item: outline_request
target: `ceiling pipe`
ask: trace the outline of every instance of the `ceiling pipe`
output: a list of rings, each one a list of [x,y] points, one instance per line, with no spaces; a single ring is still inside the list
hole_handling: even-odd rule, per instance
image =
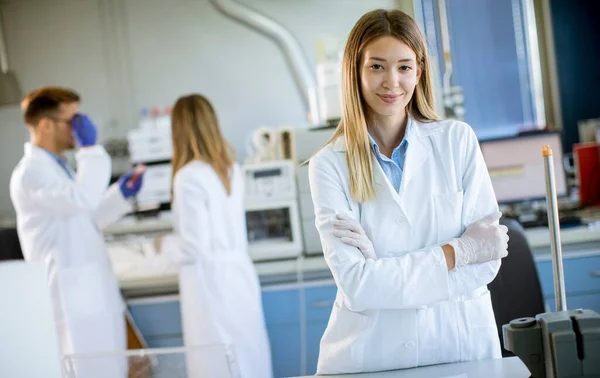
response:
[[[276,42],[284,54],[290,67],[296,84],[300,92],[302,99],[307,111],[307,115],[309,122],[317,126],[321,121],[317,96],[317,86],[313,71],[298,41],[289,30],[282,25],[270,18],[245,5],[233,0],[209,0],[215,8],[225,15],[264,34]]]

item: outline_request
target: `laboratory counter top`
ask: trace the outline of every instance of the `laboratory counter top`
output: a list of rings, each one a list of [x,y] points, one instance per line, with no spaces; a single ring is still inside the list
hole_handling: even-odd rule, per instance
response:
[[[526,367],[517,357],[508,357],[508,358],[474,361],[462,363],[435,365],[410,369],[370,373],[335,375],[328,375],[327,378],[345,377],[368,378],[478,378],[482,377],[491,378],[526,378],[530,376],[529,370]],[[307,376],[295,378],[309,378]]]
[[[260,280],[261,286],[278,285],[303,281],[310,281],[333,278],[322,255],[307,257],[301,257],[293,259],[255,262],[254,265]],[[148,295],[162,295],[178,293],[178,276],[177,267],[172,266],[155,270],[150,271],[120,274],[117,268],[116,272],[121,290],[126,298],[137,297]]]
[[[600,241],[600,225],[593,224],[595,225],[585,225],[567,228],[562,229],[560,235],[563,246],[571,244],[590,242]],[[524,230],[529,244],[532,249],[540,248],[545,248],[550,246],[550,230],[546,227],[538,227],[534,228],[529,228]]]
[[[141,259],[136,263],[130,262],[127,268],[121,265],[113,263],[122,290],[125,297],[136,297],[148,295],[176,294],[178,290],[178,280],[177,267],[166,263],[150,262]],[[319,254],[290,259],[267,261],[255,261],[255,267],[263,286],[321,279],[330,279],[331,275],[323,256]],[[600,227],[580,226],[581,227],[566,228],[561,233],[563,259],[571,258],[600,255]],[[548,228],[532,228],[526,230],[526,236],[531,247],[536,261],[546,261],[551,260],[549,241],[550,237]]]

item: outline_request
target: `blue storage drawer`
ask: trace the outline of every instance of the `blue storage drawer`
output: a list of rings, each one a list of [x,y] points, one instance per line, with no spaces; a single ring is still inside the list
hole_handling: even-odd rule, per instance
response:
[[[587,293],[600,292],[600,256],[590,256],[592,257],[571,258],[563,259],[566,294],[577,293]],[[544,261],[536,263],[544,297],[554,296],[554,287],[552,261]]]
[[[296,324],[286,324],[268,325],[267,330],[270,344],[274,378],[298,376],[302,375],[301,352],[301,336],[300,323]]]
[[[595,294],[591,294],[571,296],[567,297],[567,304],[569,309],[576,309],[580,308],[593,310],[600,314],[600,292]]]
[[[182,332],[180,308],[180,303],[177,299],[172,301],[148,302],[141,302],[128,305],[132,317],[136,325],[144,337],[148,339],[157,336],[180,336]]]
[[[150,348],[160,348],[179,347],[183,347],[183,339],[182,335],[172,337],[151,337],[146,340]]]
[[[334,285],[327,285],[325,286],[309,287],[305,289],[305,299],[306,319],[308,323],[313,322],[324,322],[326,325],[330,316],[337,292],[337,287]]]
[[[569,310],[580,309],[586,309],[595,311],[600,314],[600,293],[595,293],[593,294],[589,294],[575,295],[567,296],[567,307]],[[544,299],[550,311],[556,311],[556,304],[554,296]]]
[[[300,323],[300,315],[299,292],[297,288],[289,289],[268,288],[262,291],[262,300],[265,317],[265,321],[267,325],[274,324],[283,324]]]

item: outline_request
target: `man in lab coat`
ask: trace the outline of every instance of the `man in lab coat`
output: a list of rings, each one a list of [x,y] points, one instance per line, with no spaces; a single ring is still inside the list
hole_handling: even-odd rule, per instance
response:
[[[24,155],[12,173],[10,185],[10,195],[17,214],[17,227],[24,257],[28,261],[43,261],[47,266],[48,283],[53,302],[54,316],[62,355],[122,351],[126,349],[126,330],[123,304],[116,278],[112,270],[103,239],[102,229],[105,225],[118,219],[132,209],[128,199],[141,189],[142,177],[128,173],[119,178],[118,182],[108,188],[111,174],[111,160],[104,148],[96,143],[96,128],[88,117],[79,113],[80,95],[68,89],[47,86],[33,92],[22,101],[24,119],[30,134],[30,142],[26,143]],[[127,373],[126,359],[111,358],[75,363],[74,367],[77,377],[125,377]],[[76,154],[77,174],[67,165],[64,152],[75,147],[76,141],[79,147]]]

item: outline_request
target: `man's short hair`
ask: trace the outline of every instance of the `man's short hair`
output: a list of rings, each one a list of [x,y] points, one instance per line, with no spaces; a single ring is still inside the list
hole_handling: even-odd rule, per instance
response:
[[[42,87],[30,93],[22,100],[21,105],[24,120],[27,125],[36,126],[42,118],[56,116],[62,103],[70,104],[71,103],[80,102],[80,96],[74,91],[66,88],[56,87]]]

